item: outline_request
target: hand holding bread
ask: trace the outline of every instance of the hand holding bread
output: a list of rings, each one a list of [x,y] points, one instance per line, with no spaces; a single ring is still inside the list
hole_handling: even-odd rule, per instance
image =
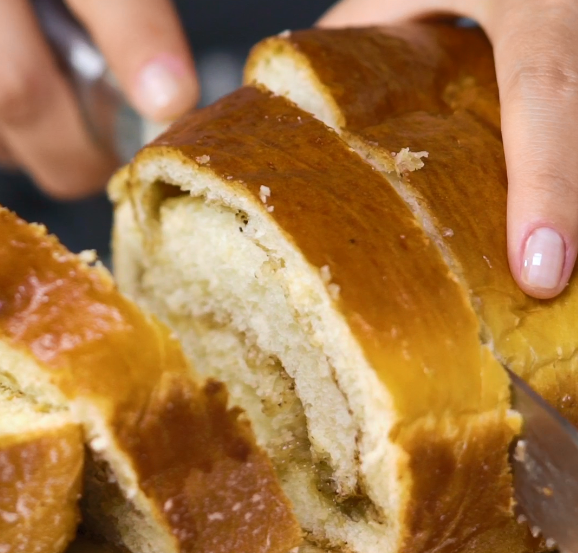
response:
[[[573,45],[578,23],[576,3],[571,0],[549,3],[538,0],[418,0],[407,2],[396,0],[341,0],[320,22],[327,27],[385,24],[434,15],[454,15],[474,18],[486,31],[494,47],[502,107],[502,123],[510,192],[508,202],[508,254],[512,273],[519,286],[528,294],[543,299],[562,293],[574,268],[578,246],[578,163],[574,154],[578,61]],[[0,72],[0,163],[25,168],[45,191],[61,199],[86,196],[101,188],[117,162],[113,155],[96,147],[85,127],[69,86],[58,70],[26,2],[8,3],[0,9],[0,51],[5,61]],[[145,9],[135,0],[113,3],[104,10],[98,3],[69,0],[68,4],[90,31],[105,54],[132,104],[142,113],[154,119],[176,116],[193,105],[198,93],[191,60],[170,0],[147,1]]]
[[[282,33],[255,46],[246,65],[245,86],[205,109],[181,118],[115,175],[108,190],[115,205],[114,265],[121,296],[108,274],[86,255],[74,257],[36,225],[28,225],[0,208],[0,411],[18,420],[21,433],[0,425],[0,468],[10,492],[0,522],[9,525],[4,549],[22,545],[46,553],[60,553],[75,529],[76,503],[82,473],[81,512],[86,531],[135,553],[284,553],[298,546],[300,553],[530,553],[550,546],[514,514],[510,450],[522,422],[511,409],[509,381],[502,364],[519,374],[574,424],[578,423],[578,355],[573,321],[578,307],[578,282],[571,281],[564,297],[546,303],[523,294],[510,275],[506,251],[506,170],[501,138],[499,98],[491,46],[480,30],[414,23],[381,28],[312,30]],[[28,489],[37,491],[49,479],[52,499],[65,505],[64,518],[23,507],[31,493],[17,494],[25,471]],[[28,529],[33,515],[57,538],[52,547]]]
[[[523,294],[510,275],[506,251],[506,169],[501,138],[498,90],[491,45],[480,30],[414,23],[382,28],[312,30],[282,33],[256,45],[248,59],[243,87],[209,107],[182,119],[141,152],[113,181],[110,191],[116,205],[115,264],[119,287],[173,328],[200,372],[226,381],[234,401],[247,411],[258,438],[270,456],[309,543],[324,550],[364,553],[403,552],[530,552],[545,548],[514,516],[508,449],[520,428],[520,418],[510,410],[509,383],[501,362],[520,374],[574,423],[578,422],[576,340],[572,326],[578,303],[576,280],[558,301],[542,302]]]
[[[325,27],[339,27],[390,24],[405,20],[438,15],[452,15],[473,18],[484,29],[493,45],[500,96],[502,129],[508,174],[508,254],[512,274],[519,285],[526,293],[539,298],[552,298],[564,290],[573,271],[578,249],[578,158],[574,152],[578,137],[576,121],[578,110],[578,56],[574,41],[578,30],[578,4],[572,0],[549,2],[537,0],[341,0],[319,23]]]
[[[82,104],[75,96],[70,80],[48,43],[35,16],[33,3],[53,0],[21,0],[0,3],[0,55],[3,61],[0,67],[0,164],[24,169],[47,194],[60,199],[73,199],[89,196],[102,190],[111,174],[119,165],[115,155],[85,123]],[[86,28],[101,50],[130,102],[144,116],[155,121],[164,121],[176,117],[191,107],[197,99],[198,91],[191,55],[171,0],[126,0],[107,2],[80,0],[67,0],[65,3]],[[80,64],[85,63],[81,49],[78,53]]]

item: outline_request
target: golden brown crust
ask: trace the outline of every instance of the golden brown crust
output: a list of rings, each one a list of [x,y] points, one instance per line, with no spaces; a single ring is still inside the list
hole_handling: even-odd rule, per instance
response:
[[[102,270],[89,268],[39,227],[28,225],[6,210],[0,210],[0,235],[10,237],[0,243],[0,258],[2,265],[0,276],[0,333],[15,346],[30,350],[36,358],[51,368],[51,381],[68,396],[103,397],[110,406],[121,404],[127,409],[138,410],[164,371],[186,374],[187,365],[176,342],[170,338],[168,330],[142,315],[139,309],[118,293],[111,278]],[[134,359],[139,363],[127,362]]]
[[[348,74],[361,68],[368,73],[382,71],[384,63],[397,67],[404,55],[383,40],[380,49],[361,55],[356,46],[374,36],[375,30],[360,30],[343,34],[339,51],[327,40],[330,35],[322,31],[311,31],[307,39],[319,47],[307,49],[307,63],[315,69],[315,86],[321,87],[340,115],[337,120],[344,122],[344,136],[357,147],[362,138],[360,149],[381,167],[392,167],[392,154],[402,148],[429,152],[424,168],[403,176],[402,193],[414,198],[416,212],[448,254],[448,261],[470,294],[483,325],[482,338],[492,344],[498,355],[525,377],[572,421],[578,425],[578,360],[575,334],[569,324],[578,308],[578,284],[575,278],[560,299],[549,301],[535,300],[524,295],[511,277],[506,256],[506,171],[500,133],[500,114],[497,88],[490,49],[478,50],[470,32],[448,30],[438,37],[438,44],[419,52],[420,59],[436,58],[441,47],[454,63],[453,76],[438,68],[446,83],[437,90],[422,81],[422,90],[410,95],[416,100],[413,109],[408,110],[408,100],[387,89],[390,100],[387,110],[383,110],[383,99],[368,95],[367,84],[350,78]],[[510,522],[501,531],[499,526],[488,548],[521,548]],[[395,75],[393,80],[420,79],[421,75],[411,75],[421,62],[415,50],[412,60],[406,60],[410,75]],[[473,51],[484,59],[476,68],[464,58],[463,53]],[[333,74],[323,67],[329,58],[331,67],[346,67],[350,70]],[[483,546],[475,538],[469,547],[477,549]],[[425,104],[420,98],[424,90],[429,98]],[[298,38],[294,49],[304,52]],[[269,55],[258,47],[254,55]],[[538,547],[535,542],[527,544],[528,550]],[[423,26],[423,37],[431,33]],[[363,95],[364,103],[357,101]]]
[[[500,132],[500,112],[498,92],[491,49],[480,42],[479,31],[418,26],[406,31],[390,28],[384,31],[408,38],[406,45],[375,41],[375,30],[350,30],[334,36],[328,31],[308,31],[303,35],[294,33],[287,39],[297,51],[305,53],[319,83],[337,107],[348,130],[364,138],[366,150],[383,159],[403,148],[430,153],[424,168],[405,177],[405,186],[417,198],[461,270],[464,285],[469,289],[478,312],[495,345],[497,352],[573,422],[578,425],[578,348],[573,331],[566,322],[578,309],[578,282],[575,277],[560,298],[553,301],[535,300],[523,294],[511,276],[506,255],[506,171]],[[409,79],[422,79],[420,65],[425,60],[452,59],[450,70],[436,65],[442,86],[436,89],[424,81],[418,83],[422,88],[410,96],[415,107],[408,111],[409,100],[382,86],[388,98],[388,110],[383,110],[383,98],[369,95],[367,83],[350,77],[358,71],[389,75],[395,83]],[[402,74],[392,76],[391,69],[384,70],[384,64],[401,72],[401,63],[407,67]],[[372,52],[357,47],[368,41],[376,46]],[[266,42],[255,50],[255,55],[263,55]],[[345,64],[349,71],[337,71]],[[406,57],[406,50],[413,47],[413,51]],[[425,91],[427,103],[421,98]]]
[[[526,550],[526,531],[517,527],[510,513],[511,485],[506,451],[515,431],[504,422],[508,395],[506,377],[493,358],[480,349],[477,323],[465,291],[459,286],[433,243],[426,237],[399,196],[332,131],[285,100],[252,88],[243,88],[203,111],[184,118],[138,156],[133,168],[136,184],[139,164],[145,164],[157,156],[176,160],[216,174],[227,187],[273,219],[314,267],[328,266],[334,283],[341,287],[337,303],[368,359],[392,395],[402,421],[392,438],[408,452],[412,462],[409,467],[414,486],[406,522],[405,551],[427,551],[442,544],[443,551],[493,550],[483,544],[506,543],[512,552]],[[267,205],[275,208],[268,213],[260,197],[262,185],[270,189]],[[493,418],[483,428],[483,410],[493,410]]]
[[[271,551],[283,552],[299,543],[299,531],[266,457],[257,447],[247,425],[238,419],[238,411],[227,409],[225,391],[210,395],[211,386],[202,390],[187,377],[189,367],[178,344],[163,325],[145,316],[131,303],[120,295],[102,270],[88,268],[38,227],[28,225],[6,210],[0,210],[0,236],[7,237],[0,244],[0,336],[11,346],[34,356],[56,386],[71,399],[88,398],[107,415],[118,446],[129,455],[141,487],[156,505],[162,521],[180,541],[182,552],[225,551],[230,546],[231,534],[223,533],[216,537],[205,521],[217,509],[225,520],[213,526],[233,525],[236,531],[236,550],[253,551],[270,542]],[[215,475],[235,482],[244,493],[261,497],[262,503],[255,504],[243,526],[231,504],[236,492],[228,488],[215,488]],[[190,508],[188,517],[170,516],[170,502]],[[204,448],[200,449],[195,438],[205,437]],[[237,448],[224,444],[235,437]],[[172,444],[159,448],[159,440]],[[211,422],[210,429],[197,427]],[[266,517],[257,510],[262,504]]]
[[[408,553],[438,551],[446,553],[467,552],[484,553],[509,552],[527,553],[534,550],[542,550],[541,540],[533,538],[528,529],[516,522],[509,507],[512,500],[512,483],[505,459],[505,450],[514,437],[513,432],[504,425],[501,416],[497,414],[480,420],[464,421],[460,427],[459,435],[443,436],[443,423],[438,426],[426,426],[406,432],[407,440],[402,435],[399,440],[409,454],[410,468],[414,483],[413,497],[406,515],[407,536],[401,552]]]
[[[169,520],[179,520],[178,537],[183,552],[226,552],[238,550],[253,552],[268,543],[267,552],[284,553],[299,543],[297,526],[289,513],[287,502],[281,492],[268,460],[256,446],[248,423],[238,419],[241,410],[227,408],[227,394],[223,383],[210,381],[200,390],[187,379],[167,376],[156,395],[152,398],[144,411],[139,414],[139,420],[125,423],[126,411],[118,416],[119,432],[129,432],[121,438],[135,459],[145,492],[161,506]],[[165,450],[167,455],[151,457],[150,451]]]
[[[280,51],[297,58],[311,69],[315,83],[326,95],[328,101],[340,111],[338,122],[350,128],[363,128],[387,117],[417,110],[448,112],[448,107],[444,96],[448,83],[457,83],[460,87],[468,85],[468,81],[473,75],[480,85],[493,81],[493,62],[490,43],[479,29],[454,29],[444,24],[426,25],[418,23],[395,27],[358,29],[304,30],[273,37],[258,44],[250,54],[245,71],[246,81],[251,82],[256,64],[262,58],[273,56]]]
[[[25,551],[44,553],[61,553],[74,537],[79,519],[77,504],[81,489],[84,452],[81,429],[75,424],[65,424],[61,426],[23,435],[3,436],[0,440],[0,550],[8,552]]]
[[[578,424],[578,392],[576,381],[578,362],[572,357],[578,346],[568,322],[578,308],[578,285],[574,278],[559,300],[541,301],[528,297],[518,288],[510,273],[506,252],[506,201],[507,187],[506,170],[501,141],[467,111],[458,111],[450,116],[430,116],[426,114],[413,114],[360,132],[365,140],[378,145],[386,151],[395,151],[402,143],[405,147],[426,149],[430,154],[424,168],[406,177],[405,186],[420,199],[426,213],[430,213],[440,235],[446,234],[445,244],[459,265],[464,283],[470,290],[478,312],[499,355],[528,380],[573,422]],[[451,229],[450,237],[444,229]]]
[[[266,210],[260,199],[260,186],[268,186],[271,192],[268,202],[275,210],[270,214],[314,267],[328,266],[334,283],[340,286],[339,305],[375,370],[391,391],[399,410],[411,420],[422,415],[450,411],[456,414],[489,408],[507,397],[505,375],[488,365],[481,370],[477,323],[465,293],[453,279],[436,248],[420,229],[411,213],[392,188],[384,185],[383,179],[321,123],[283,99],[249,87],[234,93],[218,103],[176,123],[136,160],[158,153],[168,156],[178,156],[198,166],[197,158],[209,157],[202,166],[223,178],[235,192],[252,197],[256,205]],[[427,386],[423,385],[424,367],[431,376]]]

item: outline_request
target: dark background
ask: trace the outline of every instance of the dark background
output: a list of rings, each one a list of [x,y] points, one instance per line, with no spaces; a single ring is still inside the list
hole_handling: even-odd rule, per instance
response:
[[[176,2],[184,26],[195,54],[203,91],[202,104],[210,103],[240,85],[243,62],[250,47],[262,38],[285,30],[310,27],[326,9],[333,4],[335,0],[191,0]],[[96,249],[102,257],[106,258],[109,252],[110,230],[112,222],[111,207],[104,193],[96,197],[78,202],[56,202],[44,196],[25,175],[0,171],[0,204],[15,211],[26,220],[43,223],[71,249],[76,252],[86,249]]]

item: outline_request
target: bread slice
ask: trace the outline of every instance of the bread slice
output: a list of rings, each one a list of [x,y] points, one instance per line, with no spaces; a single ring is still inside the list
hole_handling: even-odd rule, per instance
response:
[[[399,50],[389,47],[384,41],[370,53],[359,54],[357,44],[373,40],[376,30],[336,31],[308,31],[275,38],[256,47],[247,64],[246,80],[256,81],[294,100],[323,120],[327,120],[326,110],[300,100],[303,88],[313,87],[332,110],[331,120],[337,130],[358,153],[384,175],[410,208],[421,226],[435,243],[463,287],[469,294],[480,321],[483,341],[491,346],[499,358],[522,376],[571,421],[578,426],[578,344],[572,322],[578,309],[578,282],[575,277],[557,301],[540,301],[524,295],[511,276],[506,255],[506,213],[507,177],[500,131],[500,106],[491,50],[479,30],[423,26],[415,37],[406,32],[405,48],[418,51],[425,36],[439,32],[447,38],[437,46],[444,51],[442,58],[455,60],[453,74],[443,71],[440,89],[428,91],[430,105],[426,106],[418,95],[407,92],[414,102],[413,109],[404,109],[409,103],[384,90],[383,95],[391,98],[387,110],[382,110],[383,98],[368,94],[366,85],[347,76],[381,71],[384,59],[398,61]],[[285,74],[283,83],[267,68],[279,64],[286,66],[296,60],[294,72]],[[406,164],[417,152],[425,154],[412,168]],[[420,50],[420,59],[439,59],[429,50]],[[465,54],[481,58],[476,66]],[[354,99],[364,94],[363,104]],[[347,71],[337,72],[346,65]]]
[[[481,85],[495,84],[494,66],[489,42],[478,29],[457,29],[447,25],[417,24],[383,28],[288,31],[262,41],[252,49],[245,68],[245,84],[261,83],[276,94],[285,96],[305,110],[315,115],[332,128],[363,128],[397,115],[414,111],[450,113],[453,102],[467,91],[473,80]],[[459,87],[448,87],[449,82]]]
[[[178,334],[199,371],[226,381],[235,402],[248,411],[260,443],[267,450],[311,544],[329,550],[365,553],[437,551],[529,551],[528,531],[514,522],[508,448],[520,421],[509,412],[508,378],[488,347],[480,343],[480,328],[468,293],[394,188],[324,124],[280,97],[249,86],[182,120],[141,153],[110,185],[116,204],[115,255],[116,273],[123,289],[166,321]]]
[[[82,424],[89,449],[83,501],[84,523],[89,531],[138,553],[174,553],[242,551],[273,551],[281,553],[299,544],[301,538],[287,502],[281,492],[266,456],[256,447],[249,425],[238,408],[227,408],[227,394],[222,384],[212,380],[201,386],[191,378],[191,369],[179,346],[166,327],[141,312],[118,293],[108,273],[100,267],[91,267],[70,253],[40,227],[27,224],[8,211],[0,210],[0,335],[0,357],[3,374],[8,376],[22,393],[36,401],[66,410]]]
[[[79,520],[78,501],[81,489],[84,452],[81,430],[70,418],[66,412],[55,412],[45,405],[34,403],[9,387],[7,382],[0,381],[0,550],[4,553],[28,552],[41,553],[61,553],[74,538]],[[4,364],[0,358],[0,372]]]

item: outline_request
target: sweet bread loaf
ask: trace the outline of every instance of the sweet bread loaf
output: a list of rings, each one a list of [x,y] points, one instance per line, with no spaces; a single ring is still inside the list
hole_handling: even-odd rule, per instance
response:
[[[0,377],[0,551],[7,553],[25,552],[46,553],[62,553],[75,535],[79,519],[78,504],[81,489],[84,452],[81,429],[74,423],[66,412],[51,410],[49,406],[35,403],[10,388],[8,381]],[[0,374],[4,365],[0,359]]]
[[[257,46],[247,62],[245,78],[249,82],[257,82],[295,101],[305,109],[328,121],[359,154],[383,174],[413,212],[420,225],[437,246],[452,272],[469,295],[480,322],[482,342],[490,345],[499,358],[527,380],[552,404],[574,423],[578,425],[578,347],[572,322],[578,309],[578,282],[574,278],[560,298],[553,301],[541,301],[526,296],[511,277],[506,254],[506,169],[501,140],[499,99],[490,46],[479,29],[450,29],[445,26],[416,25],[404,32],[404,46],[396,49],[374,46],[373,52],[358,56],[356,44],[374,43],[377,30],[323,31],[305,31],[272,38]],[[376,88],[351,75],[381,74],[383,63],[400,63],[398,52],[404,48],[420,54],[415,61],[421,65],[424,59],[437,60],[431,72],[438,75],[437,88],[429,87],[427,99],[404,88],[405,98],[392,95],[386,85]],[[315,89],[325,105],[331,106],[331,117],[312,103],[306,104],[299,96],[301,89]],[[292,63],[299,69],[282,82],[268,69],[271,64],[284,66]],[[426,37],[437,36],[437,56],[420,49]],[[418,157],[419,171],[409,171],[406,163],[417,162],[412,153],[427,152],[427,158]],[[390,101],[385,109],[382,96]],[[363,94],[363,103],[354,101]],[[418,65],[422,78],[425,70]]]
[[[519,427],[519,419],[509,411],[508,379],[490,346],[479,338],[482,332],[469,292],[398,192],[331,129],[287,100],[259,88],[245,87],[203,110],[185,117],[137,155],[134,161],[112,181],[111,194],[116,203],[115,266],[121,288],[172,326],[199,371],[226,381],[233,399],[248,412],[261,445],[267,450],[310,543],[325,550],[371,553],[406,551],[528,551],[534,546],[528,531],[513,520],[508,448]]]
[[[167,328],[122,297],[105,270],[69,253],[41,227],[27,224],[6,210],[0,211],[0,365],[15,389],[31,400],[65,412],[81,425],[88,445],[82,502],[85,530],[138,553],[174,553],[246,551],[272,551],[283,553],[300,543],[300,532],[264,453],[256,445],[249,425],[238,408],[228,408],[225,386],[213,380],[202,384],[193,379],[192,371],[178,344]]]

